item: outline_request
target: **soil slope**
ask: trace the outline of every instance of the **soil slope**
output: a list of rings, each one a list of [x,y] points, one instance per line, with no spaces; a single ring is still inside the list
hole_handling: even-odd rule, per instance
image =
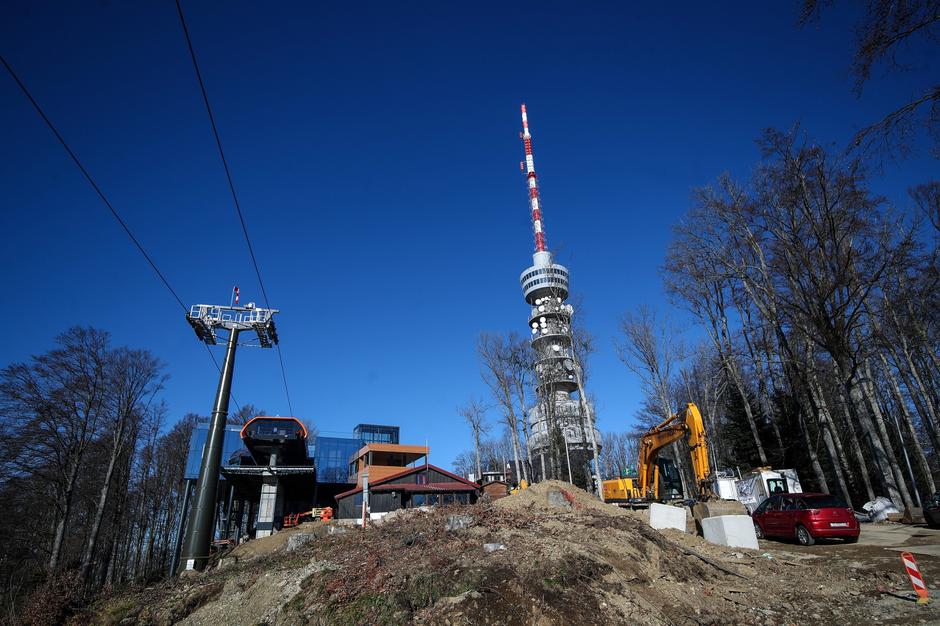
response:
[[[76,618],[76,623],[217,625],[224,624],[585,624],[615,623],[664,624],[924,623],[940,621],[940,605],[922,607],[903,597],[910,586],[901,572],[887,572],[856,561],[812,557],[780,549],[753,551],[716,547],[683,532],[652,530],[639,516],[602,503],[570,485],[551,480],[496,502],[404,514],[366,530],[311,523],[238,548],[205,573],[173,580],[156,587],[123,592],[104,599]],[[470,522],[466,528],[447,530],[449,522]],[[288,545],[308,541],[291,552]]]

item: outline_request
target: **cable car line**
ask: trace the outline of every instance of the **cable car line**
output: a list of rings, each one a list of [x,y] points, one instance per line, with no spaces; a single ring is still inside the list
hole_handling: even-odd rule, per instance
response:
[[[26,86],[1,53],[0,61],[15,82],[74,163],[130,239],[154,271],[163,284],[180,306],[185,313],[189,312],[184,302],[177,292],[134,234],[91,175],[68,144]],[[221,372],[220,366],[207,344],[206,350],[217,370]],[[233,396],[232,401],[238,410],[241,409]]]
[[[238,216],[251,259],[267,309],[271,307],[266,290],[238,198],[229,166],[224,151],[210,103],[181,5],[179,0],[175,0],[180,21],[207,113],[220,158],[223,166],[235,209]],[[289,411],[293,415],[285,368],[279,343],[274,345],[278,356],[283,383]]]

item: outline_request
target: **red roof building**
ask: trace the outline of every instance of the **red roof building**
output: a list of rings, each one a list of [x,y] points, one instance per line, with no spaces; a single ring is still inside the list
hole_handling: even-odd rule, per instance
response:
[[[471,504],[476,501],[480,486],[457,475],[432,465],[426,464],[421,466],[406,469],[400,472],[382,477],[376,481],[369,480],[369,495],[370,513],[384,513],[400,509],[441,504]],[[362,515],[363,488],[360,484],[355,488],[336,495],[338,518],[356,518]]]

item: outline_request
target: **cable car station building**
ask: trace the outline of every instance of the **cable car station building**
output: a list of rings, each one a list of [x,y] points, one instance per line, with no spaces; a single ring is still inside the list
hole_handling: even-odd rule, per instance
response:
[[[437,504],[476,502],[478,485],[427,463],[429,447],[399,444],[399,427],[374,424],[358,424],[350,437],[317,436],[311,443],[307,427],[296,417],[257,416],[242,426],[225,426],[213,539],[216,544],[238,543],[248,538],[264,537],[281,528],[285,516],[309,511],[314,507],[332,506],[341,513],[337,517],[353,518],[361,515],[363,474],[369,472],[370,512],[380,514],[397,509]],[[177,532],[179,550],[204,447],[208,436],[208,423],[196,424],[191,438],[184,478],[188,488],[184,492],[183,514]]]

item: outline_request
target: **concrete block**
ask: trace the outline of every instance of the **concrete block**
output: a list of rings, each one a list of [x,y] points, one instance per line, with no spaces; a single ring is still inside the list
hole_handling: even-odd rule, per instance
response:
[[[448,531],[454,531],[467,528],[472,525],[474,518],[470,515],[451,515],[447,517],[445,528]]]
[[[549,506],[569,509],[571,508],[570,504],[564,494],[559,490],[551,490],[547,492],[547,501]]]
[[[902,523],[907,524],[925,524],[926,520],[923,513],[923,509],[919,507],[906,507],[904,513]]]
[[[704,539],[713,544],[751,549],[758,549],[758,543],[751,517],[746,515],[726,515],[702,519],[701,523]]]
[[[310,542],[314,539],[314,535],[311,533],[296,533],[289,536],[286,550],[289,552],[293,552],[303,545]]]
[[[655,529],[665,529],[670,528],[686,532],[686,509],[683,507],[677,507],[655,503],[651,503],[649,509],[649,522],[651,527]]]

